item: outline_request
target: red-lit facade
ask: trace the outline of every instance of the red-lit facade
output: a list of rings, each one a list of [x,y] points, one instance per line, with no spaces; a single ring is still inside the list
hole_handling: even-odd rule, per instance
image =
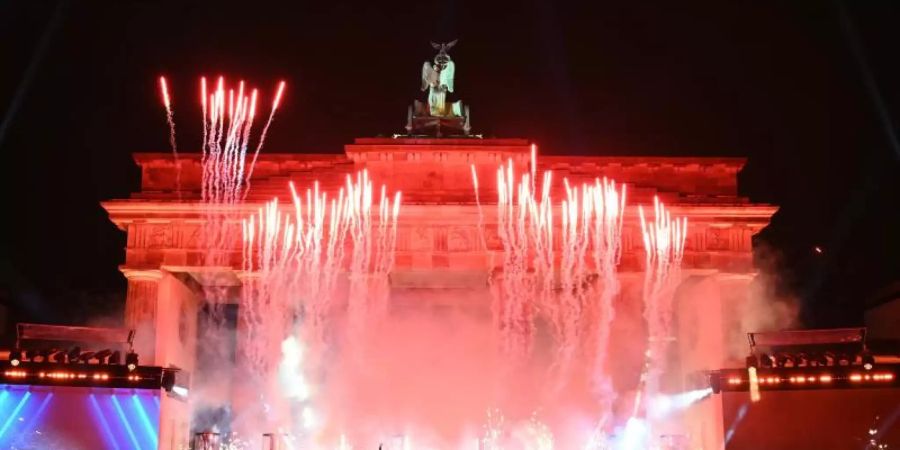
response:
[[[321,190],[335,193],[348,175],[365,168],[375,182],[403,192],[403,206],[399,215],[395,265],[391,273],[391,289],[487,288],[488,275],[501,264],[502,245],[496,231],[496,168],[511,159],[519,171],[529,170],[532,143],[523,139],[457,139],[361,138],[346,146],[343,154],[262,154],[257,163],[245,203],[227,208],[229,213],[251,213],[273,197],[289,200],[288,181],[303,189],[318,181]],[[687,324],[677,328],[676,344],[680,366],[673,371],[679,374],[731,366],[744,355],[733,354],[734,344],[745,340],[739,318],[753,275],[751,237],[767,224],[775,207],[752,203],[738,194],[737,177],[746,160],[733,158],[578,156],[538,156],[537,173],[552,169],[556,180],[553,197],[562,198],[563,177],[574,183],[606,177],[627,185],[628,197],[622,236],[623,254],[619,271],[623,292],[634,297],[642,282],[642,239],[635,205],[651,205],[655,195],[665,202],[675,216],[686,216],[690,223],[676,309],[676,322]],[[228,256],[211,268],[201,237],[204,222],[215,212],[201,201],[201,162],[198,154],[180,154],[180,178],[171,153],[135,154],[135,160],[141,170],[141,190],[128,198],[103,202],[111,220],[127,234],[126,258],[121,270],[128,280],[126,325],[138,329],[136,347],[146,365],[174,365],[192,372],[195,363],[197,338],[196,319],[204,299],[214,295],[235,298],[242,282],[240,233],[236,233]],[[697,441],[713,445],[724,435],[721,403],[710,402],[698,412],[691,430]],[[188,429],[182,406],[165,398],[159,429],[165,443],[172,435],[184,436]],[[617,317],[640,319],[639,301],[620,304]],[[481,229],[471,174],[473,164],[479,177],[483,220]],[[464,307],[478,298],[440,295],[434,301]],[[613,341],[632,339],[633,330],[613,326]],[[629,346],[613,346],[611,357],[628,359]]]

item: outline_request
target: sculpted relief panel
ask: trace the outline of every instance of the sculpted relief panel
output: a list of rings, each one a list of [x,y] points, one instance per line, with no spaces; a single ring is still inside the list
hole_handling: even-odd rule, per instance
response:
[[[435,256],[450,257],[454,254],[480,253],[484,255],[503,251],[503,245],[495,223],[485,223],[482,227],[455,219],[444,222],[418,224],[414,222],[398,229],[397,251],[405,255],[401,259],[413,266],[423,268],[456,264],[455,259],[435,260]],[[128,245],[125,264],[130,267],[157,267],[161,265],[198,266],[212,264],[205,247],[204,225],[200,223],[176,219],[168,223],[132,223],[128,225]],[[749,258],[752,249],[751,238],[759,226],[719,221],[711,223],[699,221],[690,222],[690,233],[687,239],[685,264],[692,267],[721,267],[720,260],[737,258],[743,260]],[[624,225],[622,233],[623,265],[631,267],[643,261],[641,226],[630,221]],[[241,232],[239,227],[230,227],[220,241],[226,244],[227,261],[216,263],[236,267],[241,266]],[[562,233],[556,232],[557,245]]]
[[[145,235],[146,239],[145,248],[157,249],[170,248],[173,246],[173,232],[171,223],[164,225],[150,225],[146,226],[147,229]]]
[[[473,243],[473,236],[476,231],[469,227],[453,227],[448,230],[447,235],[447,250],[451,252],[463,252],[475,250]]]

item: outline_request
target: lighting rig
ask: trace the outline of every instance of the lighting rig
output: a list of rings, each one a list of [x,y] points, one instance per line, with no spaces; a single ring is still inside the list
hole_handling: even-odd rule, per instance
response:
[[[164,389],[169,393],[175,388],[178,369],[139,365],[139,356],[133,350],[134,330],[111,328],[62,326],[20,323],[17,327],[16,347],[9,351],[7,360],[0,359],[0,384],[20,385],[94,387],[144,389]],[[109,348],[94,351],[83,350],[79,344],[68,347],[58,344],[64,342],[85,342],[102,343]],[[55,343],[51,346],[33,346],[36,341]],[[26,342],[32,344],[24,348]]]
[[[745,367],[715,370],[706,374],[708,384],[715,394],[724,391],[748,391],[752,393],[767,390],[855,389],[862,388],[899,388],[900,359],[874,354],[866,347],[866,328],[844,328],[839,329],[786,331],[761,333],[748,333],[750,352],[745,361]]]

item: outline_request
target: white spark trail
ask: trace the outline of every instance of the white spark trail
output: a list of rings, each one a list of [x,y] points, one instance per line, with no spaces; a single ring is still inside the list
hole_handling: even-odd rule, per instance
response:
[[[670,212],[658,197],[654,197],[653,217],[651,222],[645,215],[643,207],[639,206],[639,216],[645,254],[645,272],[643,297],[644,301],[644,316],[648,329],[648,343],[644,368],[641,378],[641,394],[643,398],[652,399],[658,395],[659,378],[665,370],[665,355],[671,331],[672,311],[672,302],[675,289],[680,277],[680,271],[687,235],[687,218],[673,219]]]
[[[172,151],[175,165],[176,179],[176,189],[179,201],[181,198],[181,166],[177,147],[174,117],[173,112],[170,95],[166,79],[164,76],[160,76],[159,81],[164,105],[166,112],[167,122],[170,130],[169,139],[170,147]]]

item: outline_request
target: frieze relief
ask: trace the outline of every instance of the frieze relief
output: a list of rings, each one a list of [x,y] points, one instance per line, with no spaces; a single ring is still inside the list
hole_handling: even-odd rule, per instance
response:
[[[161,225],[153,225],[147,226],[145,248],[156,249],[171,248],[173,243],[172,238],[173,233],[171,224]]]
[[[182,225],[183,235],[185,236],[184,243],[184,247],[188,249],[196,249],[201,247],[202,229],[201,225]]]
[[[434,229],[430,227],[414,227],[410,229],[410,233],[408,241],[408,251],[432,251],[434,244]]]
[[[451,227],[447,233],[447,250],[451,252],[465,252],[474,250],[473,241],[473,229],[466,227]]]
[[[735,237],[736,232],[739,231],[731,227],[711,226],[707,228],[705,235],[706,241],[706,250],[715,251],[728,251],[736,248],[737,239]]]
[[[397,250],[401,252],[452,252],[503,251],[503,244],[495,224],[489,223],[480,228],[476,225],[452,226],[424,226],[402,227],[398,229]],[[204,227],[200,223],[138,223],[128,225],[128,259],[130,263],[147,260],[153,254],[169,250],[204,250],[205,244]],[[712,251],[717,252],[748,252],[752,251],[751,238],[758,229],[740,224],[712,224],[699,223],[690,225],[685,249],[690,252]],[[628,223],[622,230],[622,254],[641,253],[643,245],[640,227]],[[229,227],[219,241],[230,251],[240,251],[242,243],[240,228]],[[554,234],[555,245],[558,249],[561,232]]]

